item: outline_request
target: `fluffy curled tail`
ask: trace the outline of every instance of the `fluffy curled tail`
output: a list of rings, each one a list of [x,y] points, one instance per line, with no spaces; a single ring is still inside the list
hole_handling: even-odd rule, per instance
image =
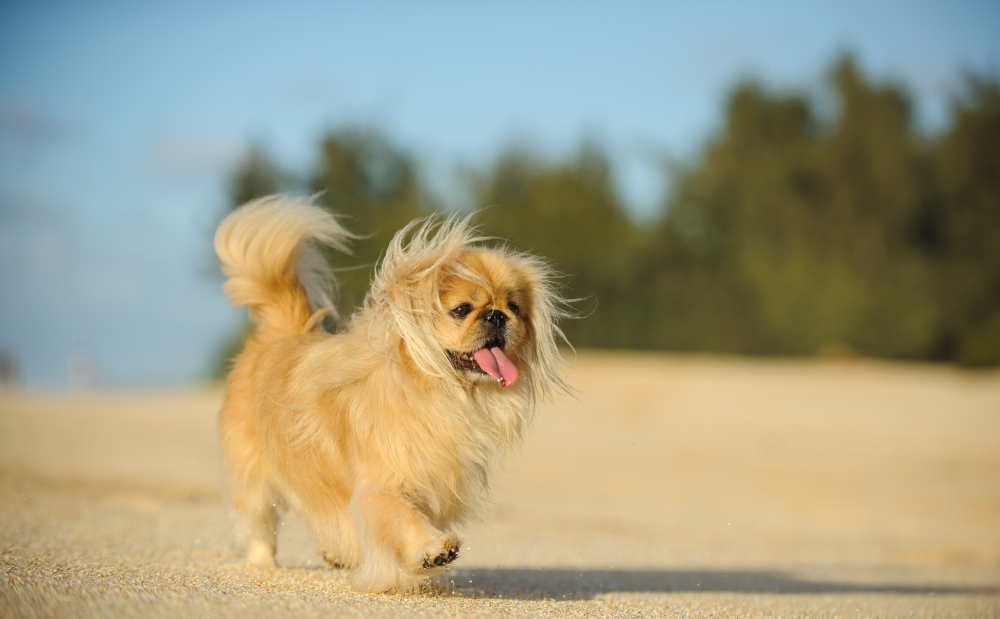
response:
[[[323,314],[334,309],[326,291],[336,284],[329,267],[310,239],[349,253],[347,242],[355,236],[344,230],[330,213],[314,205],[310,197],[269,196],[252,201],[234,211],[222,221],[215,235],[215,249],[222,263],[222,269],[228,278],[222,287],[233,304],[247,306],[251,318],[258,326],[258,337],[274,339],[307,332],[317,325]]]

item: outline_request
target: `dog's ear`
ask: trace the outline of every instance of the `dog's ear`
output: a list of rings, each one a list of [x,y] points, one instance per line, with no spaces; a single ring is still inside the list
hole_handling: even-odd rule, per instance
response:
[[[561,319],[575,317],[569,307],[572,300],[564,299],[558,292],[556,287],[559,276],[544,260],[527,254],[511,253],[508,258],[518,265],[519,269],[524,273],[530,299],[525,317],[529,335],[526,344],[520,354],[529,370],[528,377],[533,396],[547,397],[555,390],[571,393],[572,389],[562,376],[565,362],[559,350],[560,342],[572,348],[558,324]]]
[[[470,215],[464,218],[432,216],[412,222],[394,236],[376,270],[371,289],[366,300],[366,306],[374,310],[375,317],[390,337],[399,341],[386,343],[391,350],[405,342],[409,354],[421,369],[433,375],[444,377],[453,374],[433,322],[445,313],[440,301],[442,281],[464,269],[458,259],[464,249],[470,244],[482,240],[469,224]]]

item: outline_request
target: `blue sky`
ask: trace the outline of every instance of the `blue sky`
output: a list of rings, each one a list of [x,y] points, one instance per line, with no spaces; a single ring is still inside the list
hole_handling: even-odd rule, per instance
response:
[[[662,155],[689,156],[718,127],[727,90],[741,77],[755,76],[776,88],[820,88],[824,72],[841,51],[852,50],[870,76],[904,82],[914,95],[919,120],[929,131],[944,125],[964,69],[997,74],[1000,64],[1000,3],[991,2],[685,2],[661,3],[517,2],[340,3],[330,2],[77,2],[0,2],[0,347],[15,350],[28,384],[64,387],[70,354],[95,358],[103,386],[168,386],[195,382],[206,372],[220,341],[237,320],[212,276],[211,234],[225,203],[225,176],[252,141],[263,145],[284,165],[307,173],[323,130],[349,123],[374,124],[429,163],[425,173],[435,188],[458,203],[458,169],[485,165],[511,140],[525,141],[556,158],[588,136],[609,148],[621,187],[637,217],[650,217],[663,189],[656,166]]]

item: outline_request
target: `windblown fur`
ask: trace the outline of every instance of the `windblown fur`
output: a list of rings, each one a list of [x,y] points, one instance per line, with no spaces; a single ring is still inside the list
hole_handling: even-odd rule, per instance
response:
[[[540,259],[501,248],[485,248],[465,219],[418,219],[393,237],[363,305],[336,335],[320,332],[321,317],[332,305],[327,295],[334,281],[314,242],[346,251],[350,236],[331,215],[304,198],[273,197],[254,201],[233,212],[219,227],[214,243],[228,279],[223,287],[234,304],[246,306],[256,326],[229,375],[220,420],[221,443],[229,493],[250,564],[274,565],[276,506],[285,504],[302,511],[332,566],[351,568],[353,585],[367,591],[408,591],[419,587],[429,573],[455,559],[461,546],[454,528],[473,517],[488,497],[490,474],[500,459],[519,444],[537,400],[567,386],[559,376],[562,360],[556,345],[562,301],[553,290],[550,271]]]

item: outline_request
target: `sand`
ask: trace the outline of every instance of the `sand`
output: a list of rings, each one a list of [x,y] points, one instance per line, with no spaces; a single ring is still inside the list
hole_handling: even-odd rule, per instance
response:
[[[776,361],[584,352],[577,357],[568,377],[582,393],[541,407],[524,448],[497,478],[495,500],[482,523],[461,532],[466,542],[458,562],[425,594],[410,596],[358,594],[346,587],[346,573],[325,567],[300,519],[289,513],[279,533],[279,569],[246,568],[231,541],[220,485],[215,418],[222,394],[217,388],[184,392],[0,393],[0,615],[7,617],[368,617],[413,616],[446,617],[1000,617],[1000,373],[866,361]]]

